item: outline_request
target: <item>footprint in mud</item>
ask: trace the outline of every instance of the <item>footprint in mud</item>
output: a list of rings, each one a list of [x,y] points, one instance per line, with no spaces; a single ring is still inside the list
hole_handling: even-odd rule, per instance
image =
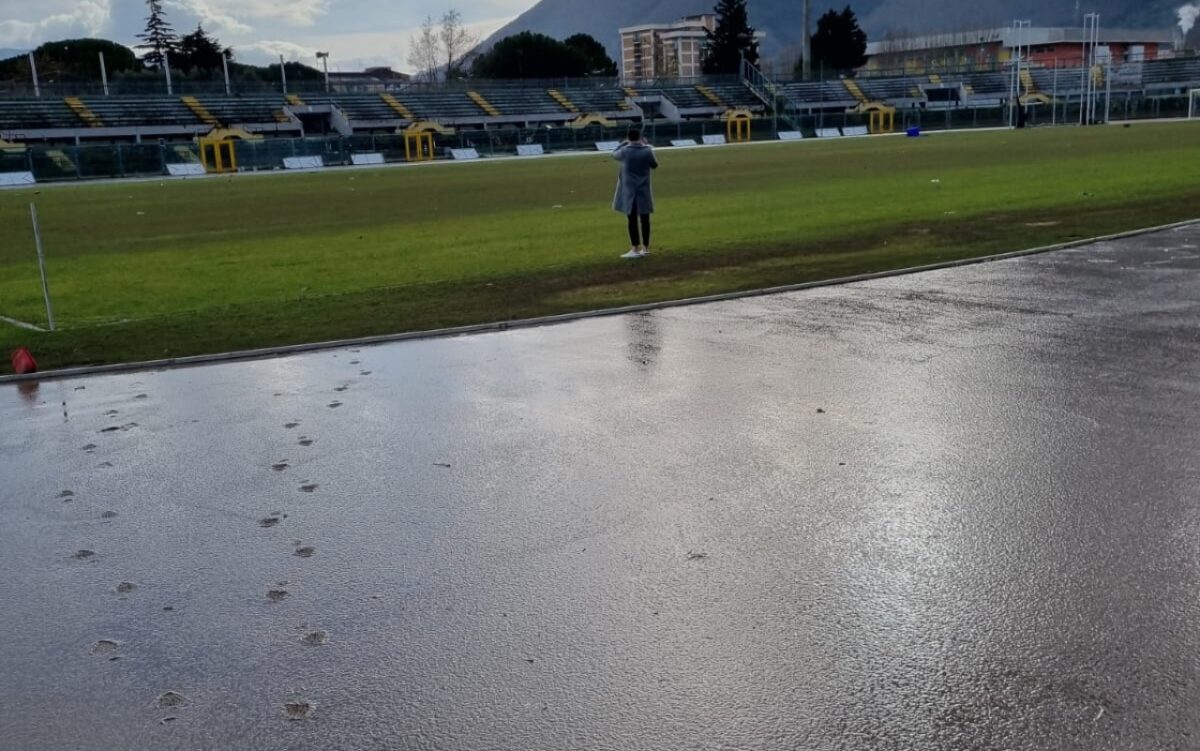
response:
[[[334,389],[334,391],[339,393],[348,391],[349,387],[349,386],[344,385]]]
[[[294,555],[304,558],[312,557],[315,552],[315,548],[311,546],[302,546],[296,548]]]
[[[82,549],[74,553],[72,557],[78,560],[86,560],[91,558],[95,556],[95,552],[91,550],[87,549]]]
[[[106,510],[100,514],[100,518],[106,520],[110,520],[118,516],[118,513],[112,510]]]
[[[286,461],[282,461],[272,465],[272,470],[276,472],[282,472],[290,466]]]
[[[275,526],[282,520],[276,516],[270,516],[259,520],[258,525],[263,528],[270,528]]]
[[[110,426],[98,431],[101,433],[107,433],[116,432],[121,430],[120,426]]]
[[[102,469],[112,468],[114,465],[110,462],[105,461],[99,464],[95,468]]]
[[[133,398],[135,399],[142,400],[148,398],[148,394],[144,393],[140,393]]]
[[[298,443],[300,445],[306,447],[311,446],[314,442],[314,440],[306,437],[302,436]]]
[[[362,370],[364,371],[360,371],[360,376],[370,376],[373,372],[369,370]]]
[[[90,443],[80,448],[81,450],[89,453],[94,451],[98,445]]]
[[[119,594],[127,594],[132,592],[136,589],[136,585],[134,583],[125,581],[126,582],[120,582],[115,588],[115,592]]]
[[[115,416],[119,414],[118,410],[112,409],[114,410],[109,410],[104,413],[105,416]]]
[[[307,484],[301,485],[299,489],[301,492],[310,493],[314,492],[320,485],[313,483],[311,484]]]
[[[161,708],[173,708],[185,706],[187,702],[186,696],[174,691],[166,691],[157,698],[157,705]]]
[[[337,408],[341,406],[342,406],[342,402],[338,401],[334,401],[327,405],[330,408]]]
[[[273,603],[280,602],[289,596],[290,593],[286,590],[280,589],[272,589],[267,592],[266,597],[268,601]]]
[[[353,360],[349,361],[350,366],[351,365],[357,365],[361,364],[361,361],[356,359],[357,360]]]
[[[69,490],[63,490],[58,494],[57,498],[64,499],[69,502],[75,495],[73,491]]]
[[[318,630],[316,631],[310,632],[301,637],[301,642],[307,646],[321,646],[328,643],[328,633],[322,630]]]
[[[315,708],[314,704],[305,700],[294,700],[283,703],[283,708],[284,716],[290,720],[302,720],[310,716]]]
[[[293,429],[301,424],[298,422],[294,421],[290,422],[284,424],[285,429]]]
[[[119,650],[120,644],[118,641],[110,639],[101,639],[94,643],[89,652],[94,655],[106,655],[111,654]]]

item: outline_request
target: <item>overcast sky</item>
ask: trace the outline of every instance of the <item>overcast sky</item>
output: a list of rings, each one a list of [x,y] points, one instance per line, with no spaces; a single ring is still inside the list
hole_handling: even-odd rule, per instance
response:
[[[280,54],[315,65],[314,51],[330,51],[330,69],[355,70],[374,65],[389,65],[405,71],[408,39],[427,14],[438,16],[452,6],[461,11],[466,21],[482,38],[534,4],[535,0],[447,0],[444,6],[409,0],[163,0],[169,19],[177,31],[188,32],[199,23],[233,49],[240,61],[260,64]],[[147,9],[145,0],[0,0],[0,48],[30,49],[45,41],[86,36],[108,38],[132,46],[136,41],[134,36],[143,28]]]

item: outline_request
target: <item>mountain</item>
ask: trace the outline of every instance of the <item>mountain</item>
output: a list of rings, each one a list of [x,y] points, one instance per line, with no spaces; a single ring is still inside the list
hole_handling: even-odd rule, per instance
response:
[[[1035,26],[1080,25],[1078,13],[1100,12],[1102,27],[1166,28],[1176,23],[1175,9],[1181,0],[980,0],[971,3],[960,0],[860,0],[851,3],[868,35],[874,40],[887,33],[912,34],[1010,25],[1014,19],[1031,19]],[[615,59],[619,51],[618,28],[640,24],[670,22],[688,15],[709,12],[715,0],[607,0],[585,3],[578,0],[542,0],[483,42],[484,49],[499,39],[523,31],[536,31],[561,39],[578,32],[589,33],[603,43]],[[762,51],[768,59],[800,43],[801,0],[747,0],[752,25],[767,34]],[[846,1],[813,0],[813,22],[830,7],[843,8]]]
[[[28,50],[8,49],[0,48],[0,60],[5,60],[22,55],[27,54]]]

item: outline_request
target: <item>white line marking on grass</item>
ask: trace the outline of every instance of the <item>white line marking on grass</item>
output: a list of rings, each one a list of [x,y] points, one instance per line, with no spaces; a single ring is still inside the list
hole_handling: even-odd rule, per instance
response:
[[[0,322],[3,322],[24,329],[37,332],[46,332],[47,330],[34,324],[5,316],[0,316]]]

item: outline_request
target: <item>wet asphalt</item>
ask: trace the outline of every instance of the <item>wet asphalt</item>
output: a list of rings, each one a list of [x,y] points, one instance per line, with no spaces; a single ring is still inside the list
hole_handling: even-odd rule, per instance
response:
[[[55,749],[1197,749],[1200,737],[1200,226],[1117,243],[908,277],[535,329],[335,351],[262,361],[0,388],[0,749]]]

